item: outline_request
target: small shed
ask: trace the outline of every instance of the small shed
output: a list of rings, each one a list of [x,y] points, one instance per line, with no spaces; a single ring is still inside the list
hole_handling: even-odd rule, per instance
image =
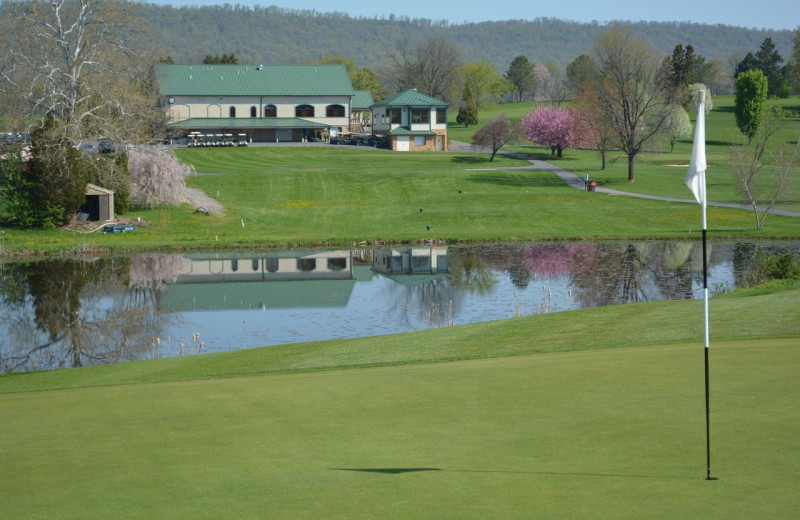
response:
[[[88,221],[107,221],[114,219],[114,192],[110,190],[91,184],[87,184],[85,202],[79,211],[88,215]]]

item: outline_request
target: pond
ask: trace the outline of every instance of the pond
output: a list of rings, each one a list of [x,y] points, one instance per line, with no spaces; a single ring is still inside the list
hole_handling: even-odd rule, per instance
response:
[[[13,372],[83,366],[147,358],[170,357],[319,340],[372,336],[622,303],[702,298],[702,255],[700,242],[633,241],[621,242],[478,246],[474,247],[426,246],[345,250],[242,253],[142,254],[94,258],[0,263],[0,371]],[[759,256],[785,251],[800,252],[799,242],[717,242],[709,247],[709,285],[712,295],[742,286],[753,275]]]

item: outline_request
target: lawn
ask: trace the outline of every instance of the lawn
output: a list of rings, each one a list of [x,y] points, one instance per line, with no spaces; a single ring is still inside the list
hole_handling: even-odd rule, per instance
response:
[[[343,245],[380,242],[414,242],[426,239],[450,242],[525,241],[549,239],[583,239],[692,237],[699,229],[699,208],[693,204],[678,204],[614,197],[569,188],[552,173],[529,171],[504,171],[496,168],[526,166],[528,162],[503,156],[490,163],[487,154],[461,153],[418,153],[402,154],[345,147],[300,148],[256,147],[241,149],[184,149],[177,152],[181,159],[194,164],[199,174],[186,180],[189,186],[201,189],[224,204],[225,216],[205,216],[188,206],[132,211],[126,216],[140,218],[149,225],[123,235],[80,234],[61,231],[25,231],[5,229],[0,246],[10,252],[21,250],[81,250],[239,248],[303,245]],[[763,231],[756,232],[751,211],[711,208],[708,217],[711,236],[780,238],[797,237],[800,232],[797,219],[770,215]],[[670,168],[676,188],[684,198],[691,194],[682,184],[684,169]],[[571,153],[558,165],[571,167]],[[641,176],[646,179],[646,165]]]
[[[607,170],[602,170],[599,152],[590,150],[566,150],[562,159],[551,157],[549,149],[519,140],[502,150],[525,153],[550,162],[583,176],[587,174],[601,186],[623,191],[678,198],[691,198],[691,194],[682,182],[687,169],[692,147],[693,135],[678,140],[672,153],[667,142],[658,143],[656,149],[645,151],[636,157],[636,183],[630,183],[627,179],[627,157],[620,151],[609,152],[607,157],[608,165]],[[734,121],[734,96],[713,96],[714,107],[706,118],[706,148],[708,160],[707,183],[709,200],[721,202],[740,203],[744,201],[735,184],[731,165],[732,157],[732,146],[743,144],[743,138]],[[782,147],[786,153],[796,148],[800,134],[800,123],[797,96],[777,102],[791,114],[771,141],[770,150],[775,151]],[[513,121],[518,121],[533,109],[533,102],[489,106],[479,114],[481,124],[504,112]],[[480,124],[466,128],[451,121],[449,132],[450,138],[470,143]],[[779,204],[781,208],[800,212],[800,192],[795,185],[793,192]],[[692,112],[691,116],[694,124],[696,114]]]
[[[243,352],[0,377],[0,443],[4,466],[0,487],[4,516],[11,518],[533,518],[649,518],[662,519],[794,518],[799,505],[796,438],[800,417],[794,413],[800,356],[797,308],[800,289],[744,292],[712,300],[711,399],[712,474],[721,480],[706,483],[701,302],[635,304],[375,338],[249,350]],[[447,362],[441,360],[472,356],[476,358]]]

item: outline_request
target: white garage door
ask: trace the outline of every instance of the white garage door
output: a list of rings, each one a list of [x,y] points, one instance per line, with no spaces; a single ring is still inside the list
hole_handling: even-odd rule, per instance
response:
[[[397,151],[410,151],[410,136],[397,136]]]

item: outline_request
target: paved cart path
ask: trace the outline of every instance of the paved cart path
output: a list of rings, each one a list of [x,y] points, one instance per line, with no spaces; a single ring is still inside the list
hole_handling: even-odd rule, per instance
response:
[[[573,172],[555,166],[547,162],[536,159],[532,159],[522,154],[500,152],[497,153],[528,160],[531,165],[520,167],[474,168],[474,170],[544,171],[556,174],[568,185],[578,189],[585,190],[584,180]],[[683,199],[635,193],[605,188],[597,186],[596,192],[603,193],[614,196],[624,196],[679,203],[685,203],[698,204],[694,199]],[[723,207],[753,211],[752,205],[708,201],[707,206]],[[451,151],[475,151],[491,153],[491,151],[465,143],[452,142],[456,145],[451,147]],[[768,213],[772,214],[793,217],[800,217],[800,212],[772,208]],[[759,212],[763,212],[765,208],[759,208]]]

